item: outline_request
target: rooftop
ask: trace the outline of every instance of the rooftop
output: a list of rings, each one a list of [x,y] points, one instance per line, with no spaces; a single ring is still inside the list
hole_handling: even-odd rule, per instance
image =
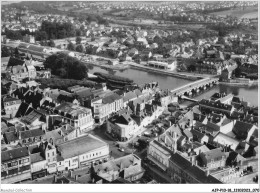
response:
[[[62,104],[55,108],[55,111],[61,111],[61,112],[70,114],[72,116],[77,116],[81,114],[86,114],[91,113],[91,110],[87,108],[80,106],[76,105],[72,103],[64,102],[66,103],[62,103]]]
[[[16,159],[22,158],[28,156],[29,156],[29,151],[28,153],[27,147],[20,147],[22,148],[18,148],[6,151],[2,151],[1,154],[1,159],[2,163],[5,162]]]
[[[65,142],[58,145],[58,149],[61,153],[61,155],[64,159],[73,157],[89,152],[99,148],[107,146],[107,144],[99,139],[91,135],[84,135],[86,136],[79,137],[75,139],[68,141]]]

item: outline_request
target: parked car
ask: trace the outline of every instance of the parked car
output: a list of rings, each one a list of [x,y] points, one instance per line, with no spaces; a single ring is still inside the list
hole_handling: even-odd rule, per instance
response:
[[[122,148],[118,148],[119,151],[124,152],[124,149]]]

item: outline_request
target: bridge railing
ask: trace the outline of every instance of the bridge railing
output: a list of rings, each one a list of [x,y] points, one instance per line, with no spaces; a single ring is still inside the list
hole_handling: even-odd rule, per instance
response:
[[[204,78],[206,79],[199,80],[195,82],[191,83],[188,84],[175,89],[171,90],[171,93],[175,93],[180,92],[187,89],[187,90],[189,89],[193,89],[193,87],[197,87],[202,85],[205,84],[215,81],[219,80],[217,79],[219,78]]]

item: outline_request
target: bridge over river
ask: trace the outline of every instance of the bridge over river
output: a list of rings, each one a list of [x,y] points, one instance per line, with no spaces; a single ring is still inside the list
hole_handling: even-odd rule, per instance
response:
[[[216,84],[218,84],[219,78],[204,78],[191,83],[185,85],[172,90],[170,92],[176,96],[181,97],[184,95],[188,96],[192,95],[192,92],[199,92],[201,90],[206,90],[207,87],[211,87]]]

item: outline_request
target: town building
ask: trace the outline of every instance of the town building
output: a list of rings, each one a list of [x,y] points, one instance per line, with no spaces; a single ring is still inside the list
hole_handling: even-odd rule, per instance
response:
[[[96,166],[94,166],[94,170],[93,173],[106,180],[109,182],[111,182],[119,178],[123,178],[123,179],[131,182],[134,181],[138,180],[143,176],[144,172],[144,170],[141,165],[141,160],[138,156],[134,154],[130,154],[107,162]]]
[[[29,153],[27,147],[22,147],[14,149],[1,152],[1,183],[5,184],[9,184],[19,182],[24,180],[31,179],[31,168],[30,166],[31,162]]]
[[[13,118],[15,117],[18,110],[21,104],[21,100],[16,98],[10,97],[4,97],[3,102],[4,109],[5,111],[5,115],[1,115],[9,118]]]
[[[122,97],[115,93],[102,97],[99,97],[92,100],[92,105],[94,114],[94,118],[96,123],[102,123],[107,119],[108,119],[111,114],[120,110],[123,108],[123,97]]]
[[[82,131],[88,131],[92,129],[94,122],[92,117],[92,113],[90,109],[77,105],[76,105],[72,103],[65,102],[55,108],[54,113],[58,114],[63,117],[63,122],[66,123],[70,124],[72,127],[79,128],[81,132]]]
[[[109,157],[109,148],[108,144],[97,138],[92,135],[88,134],[89,135],[82,136],[65,142],[60,144],[59,143],[57,147],[58,155],[64,160],[64,164],[65,170],[68,170],[77,168],[82,167],[89,166],[93,163],[103,161],[108,159]]]
[[[176,69],[177,67],[177,63],[175,62],[169,63],[165,62],[153,61],[148,61],[148,66],[151,67],[152,67],[165,70],[171,70],[171,71]]]

